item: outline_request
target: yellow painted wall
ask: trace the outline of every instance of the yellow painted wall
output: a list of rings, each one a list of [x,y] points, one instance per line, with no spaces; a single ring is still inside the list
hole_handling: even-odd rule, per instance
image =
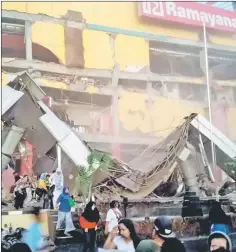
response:
[[[122,91],[119,101],[119,117],[125,129],[130,131],[139,129],[142,133],[155,132],[159,136],[166,136],[178,125],[179,125],[184,117],[192,113],[199,113],[204,116],[207,116],[208,110],[204,108],[198,103],[182,100],[166,99],[168,98],[159,97],[154,101],[151,109],[148,109],[146,101],[147,99],[147,95],[139,93]],[[229,135],[232,140],[236,141],[236,107],[229,107],[227,112],[228,118]],[[50,80],[42,78],[34,78],[40,86],[52,87],[67,90],[69,90],[69,86],[63,82]],[[15,75],[2,72],[2,86],[6,85],[8,82],[16,77]],[[90,93],[95,93],[99,91],[96,88],[88,87],[86,91]]]
[[[56,17],[60,17],[66,14],[67,10],[81,11],[87,23],[88,23],[150,33],[192,40],[198,40],[198,34],[194,31],[186,29],[167,27],[163,27],[158,24],[146,24],[138,18],[137,3],[133,2],[95,2],[91,3],[85,2],[2,2],[2,8],[8,10],[14,10],[36,14],[41,13]],[[84,30],[83,36],[85,68],[106,69],[112,69],[115,62],[120,64],[121,70],[125,70],[127,65],[135,65],[142,66],[149,65],[149,53],[147,41],[143,38],[129,36],[120,34],[116,36],[114,45],[108,33],[90,30]],[[204,113],[202,108],[190,102],[184,101],[169,100],[164,98],[158,98],[150,111],[146,109],[145,99],[142,95],[132,94],[123,94],[120,100],[120,118],[126,128],[130,130],[138,128],[143,132],[160,131],[156,134],[168,135],[166,128],[178,125],[182,118],[190,113],[195,112]],[[59,25],[36,22],[32,27],[32,32],[33,42],[38,43],[49,49],[60,59],[61,63],[65,63],[64,33],[63,26]],[[235,40],[229,35],[218,33],[211,34],[209,31],[209,36],[213,43],[235,46]],[[236,134],[234,107],[228,111],[229,117],[230,135],[235,136]],[[129,109],[143,112],[146,118],[144,121],[137,112],[131,115],[127,112]],[[54,87],[67,88],[63,83],[53,82]],[[44,80],[44,85],[53,85],[47,81]],[[134,106],[138,107],[130,108],[126,106]],[[2,76],[3,81],[7,82]]]
[[[138,16],[137,7],[137,3],[133,2],[93,2],[92,4],[88,2],[2,2],[2,8],[8,10],[14,10],[36,14],[41,13],[56,17],[60,17],[66,14],[68,9],[81,12],[88,23],[125,29],[151,33],[159,35],[163,35],[185,39],[194,40],[198,40],[198,36],[197,32],[186,29],[167,27],[163,27],[159,24],[145,24]],[[114,63],[113,53],[109,41],[109,37],[105,32],[85,31],[83,36],[85,53],[85,67],[103,69],[111,69]],[[115,47],[116,51],[115,58],[120,65],[122,70],[126,69],[126,65],[149,65],[148,49],[148,45],[144,39],[140,38],[136,38],[131,36],[119,35],[116,40]],[[33,42],[41,44],[52,51],[60,59],[61,63],[65,63],[64,34],[62,25],[44,25],[36,22],[33,26]],[[211,41],[217,44],[235,45],[235,41],[230,35],[222,34],[210,34]]]
[[[64,40],[65,42],[64,33],[64,27],[60,25],[47,23],[39,22],[37,22],[32,25],[32,42],[39,44],[48,49],[54,54],[58,57],[61,64],[65,64],[65,45]]]
[[[159,97],[155,100],[151,108],[152,109],[148,109],[146,102],[147,96],[139,93],[123,92],[119,100],[119,116],[124,128],[130,131],[139,130],[144,133],[152,132],[159,136],[166,136],[177,126],[182,122],[183,118],[193,113],[199,113],[205,115],[203,107],[195,103],[181,100],[176,100]]]
[[[114,61],[112,58],[113,53],[114,53],[110,44],[110,39],[108,34],[104,32],[89,30],[84,30],[83,33],[84,56],[85,62],[85,68],[104,69],[112,69],[114,65]]]

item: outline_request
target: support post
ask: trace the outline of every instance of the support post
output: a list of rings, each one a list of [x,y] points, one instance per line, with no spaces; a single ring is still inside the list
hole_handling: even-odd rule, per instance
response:
[[[2,171],[6,168],[11,159],[10,157],[11,157],[15,150],[17,146],[23,135],[25,129],[21,128],[18,127],[13,125],[7,136],[5,141],[2,146]]]
[[[185,185],[188,187],[184,196],[184,200],[182,210],[182,216],[183,218],[188,217],[199,216],[203,216],[203,212],[201,206],[199,198],[200,190],[197,177],[196,170],[194,166],[195,159],[193,158],[192,154],[193,154],[191,150],[187,148],[184,148],[182,152],[180,154],[178,158],[178,162],[181,170],[183,174],[185,182]]]
[[[61,164],[61,149],[59,145],[57,143],[57,153],[58,167],[60,169],[62,169]]]
[[[178,160],[179,165],[184,177],[185,185],[188,187],[189,191],[194,192],[198,195],[199,195],[200,191],[198,184],[197,174],[195,169],[193,157],[192,158],[191,152],[192,151],[187,148],[184,148],[182,152],[180,154]]]
[[[111,83],[113,91],[112,98],[112,103],[113,125],[113,133],[116,137],[119,136],[119,99],[119,90],[118,86],[120,74],[120,69],[119,65],[115,65],[114,68]]]
[[[113,110],[112,108],[113,114],[113,126],[114,134],[115,136],[119,136],[119,108],[118,110],[119,106],[119,96],[118,92],[113,94],[113,105],[112,103]]]
[[[147,84],[147,88],[146,88],[148,96],[148,109],[151,109],[152,107],[152,82],[148,81]]]
[[[205,67],[205,71],[207,88],[208,106],[209,115],[210,129],[210,133],[211,139],[212,139],[212,119],[211,102],[211,91],[209,75],[209,71],[208,56],[207,40],[206,35],[206,27],[204,22],[203,27],[204,41],[204,45]],[[212,159],[212,169],[215,173],[216,165],[215,148],[213,141],[211,140],[211,145]]]
[[[32,54],[32,39],[31,24],[33,24],[29,21],[26,21],[25,24],[25,39],[26,55],[26,60],[30,60],[31,61],[33,59]]]

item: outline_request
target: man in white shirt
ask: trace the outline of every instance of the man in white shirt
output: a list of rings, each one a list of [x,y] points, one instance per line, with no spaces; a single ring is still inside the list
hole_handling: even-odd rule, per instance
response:
[[[110,233],[113,229],[113,228],[118,226],[119,219],[122,217],[122,214],[118,208],[119,204],[118,201],[112,201],[110,204],[110,209],[107,213],[106,219],[106,223],[105,232],[106,234]]]

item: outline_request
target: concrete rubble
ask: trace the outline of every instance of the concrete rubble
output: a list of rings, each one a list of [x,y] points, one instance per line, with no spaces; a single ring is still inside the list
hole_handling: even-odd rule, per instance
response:
[[[148,201],[171,202],[175,199],[181,201],[186,189],[195,191],[199,197],[214,196],[219,185],[215,183],[211,170],[212,160],[210,144],[213,140],[217,154],[216,164],[228,174],[234,180],[234,175],[226,166],[226,160],[236,157],[236,145],[213,126],[210,134],[210,123],[200,115],[192,114],[185,118],[183,123],[161,142],[155,145],[151,145],[127,164],[112,157],[112,166],[117,168],[117,172],[107,173],[96,171],[93,176],[93,188],[94,194],[101,201],[116,199],[120,200],[126,198],[130,201],[143,202]],[[22,138],[34,146],[34,171],[38,173],[46,172],[45,167],[51,171],[58,166],[57,155],[57,145],[61,150],[61,165],[66,179],[65,183],[74,188],[78,166],[88,165],[87,158],[93,148],[83,141],[73,129],[54,114],[50,107],[45,104],[46,94],[25,71],[2,88],[3,100],[2,121],[4,125],[2,132],[2,159],[4,163],[2,170],[6,168],[12,157],[13,152],[17,150],[17,146]],[[73,174],[73,179],[69,180],[69,174]]]

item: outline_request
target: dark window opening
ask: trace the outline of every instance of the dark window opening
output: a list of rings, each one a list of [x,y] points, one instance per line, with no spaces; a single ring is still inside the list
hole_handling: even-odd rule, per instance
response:
[[[203,73],[200,68],[200,59],[195,56],[191,55],[173,54],[171,52],[165,51],[161,51],[154,49],[156,48],[151,48],[150,51],[150,66],[151,72],[163,75],[183,76],[196,77],[202,77]]]
[[[179,83],[179,94],[181,99],[188,100],[203,102],[207,101],[206,100],[206,91],[207,91],[205,86],[194,84],[185,83],[181,83],[180,85]]]
[[[150,68],[153,73],[164,75],[182,76],[193,77],[203,77],[204,73],[200,66],[200,52],[203,48],[197,48],[197,47],[165,43],[161,42],[153,41],[149,41],[150,64]],[[209,69],[212,69],[214,79],[229,80],[236,79],[236,72],[232,69],[235,69],[236,63],[236,53],[232,52],[209,49],[208,54]]]
[[[25,22],[22,20],[18,20],[6,18],[2,18],[1,27],[2,25],[2,34],[7,34],[24,35],[25,33]]]
[[[18,20],[6,18],[2,19],[2,57],[17,58],[22,59],[26,59],[26,55],[25,32],[25,22],[22,20]],[[42,61],[46,62],[50,62],[59,63],[59,60],[57,56],[53,54],[50,50],[36,43],[32,43],[32,49],[33,59]]]
[[[160,81],[152,84],[152,87],[155,94],[156,95],[167,97],[169,98],[178,99],[179,95],[179,87],[178,89],[179,84],[178,83],[174,83],[168,82]]]
[[[120,87],[124,89],[124,90],[131,91],[135,91],[133,92],[138,91],[136,92],[141,91],[143,92],[145,89],[146,91],[146,82],[144,81],[134,80],[124,79],[120,79],[118,85]]]

